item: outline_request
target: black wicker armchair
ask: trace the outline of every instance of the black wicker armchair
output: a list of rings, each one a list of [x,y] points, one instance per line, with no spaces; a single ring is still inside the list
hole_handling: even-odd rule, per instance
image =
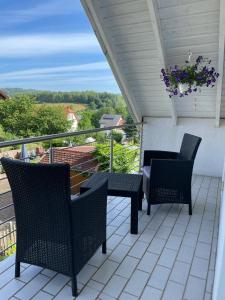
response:
[[[1,162],[7,175],[11,188],[14,202],[17,231],[16,264],[15,276],[20,277],[20,263],[22,262],[36,265],[47,268],[72,277],[72,292],[73,296],[77,296],[77,285],[76,276],[82,268],[102,244],[102,252],[106,254],[106,216],[107,194],[107,180],[101,181],[97,186],[71,201],[70,188],[70,167],[66,164],[33,164],[2,158]]]
[[[144,151],[143,174],[143,190],[148,202],[147,214],[150,215],[150,206],[155,204],[170,203],[183,203],[189,205],[189,214],[192,215],[191,183],[194,161],[201,141],[200,137],[195,136],[185,133],[183,139],[180,151],[179,153],[175,152],[161,151]]]

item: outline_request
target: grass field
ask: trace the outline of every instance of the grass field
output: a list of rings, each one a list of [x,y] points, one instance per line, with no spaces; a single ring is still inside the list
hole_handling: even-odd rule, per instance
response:
[[[84,104],[81,104],[77,103],[79,104],[67,103],[41,103],[36,105],[42,105],[55,106],[59,106],[63,108],[64,106],[64,108],[69,107],[73,109],[75,113],[76,112],[80,111],[83,110],[84,110],[88,107]]]

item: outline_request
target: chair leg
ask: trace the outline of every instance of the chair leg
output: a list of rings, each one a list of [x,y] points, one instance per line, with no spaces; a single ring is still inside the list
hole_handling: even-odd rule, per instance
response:
[[[151,206],[149,200],[148,202],[147,211],[147,215],[150,215],[151,211]]]
[[[15,277],[20,277],[20,262],[17,262],[16,260],[15,265]]]
[[[189,215],[192,215],[192,203],[189,203]]]
[[[102,253],[105,254],[106,254],[107,250],[106,249],[106,241],[102,243]]]
[[[73,297],[77,297],[78,295],[77,284],[77,280],[75,275],[72,279],[72,295]]]

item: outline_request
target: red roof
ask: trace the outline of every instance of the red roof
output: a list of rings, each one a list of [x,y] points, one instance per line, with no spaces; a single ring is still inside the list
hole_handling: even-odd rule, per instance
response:
[[[53,149],[54,155],[54,162],[61,163],[69,163],[72,168],[76,170],[83,171],[94,172],[98,170],[98,162],[95,158],[93,154],[96,148],[93,146],[76,146],[78,147],[66,148],[55,148]],[[42,163],[49,163],[49,154],[46,154],[41,160]]]

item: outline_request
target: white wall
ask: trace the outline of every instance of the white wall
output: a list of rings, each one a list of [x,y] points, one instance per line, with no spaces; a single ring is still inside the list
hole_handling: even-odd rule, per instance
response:
[[[215,127],[215,119],[185,118],[179,118],[177,126],[173,126],[171,118],[144,118],[145,126],[144,124],[143,145],[143,149],[155,149],[175,151],[179,151],[179,150],[184,133],[190,133],[202,137],[202,143],[201,143],[196,157],[194,169],[194,173],[197,174],[222,177],[225,149],[225,121],[221,121],[221,126],[218,128]]]

